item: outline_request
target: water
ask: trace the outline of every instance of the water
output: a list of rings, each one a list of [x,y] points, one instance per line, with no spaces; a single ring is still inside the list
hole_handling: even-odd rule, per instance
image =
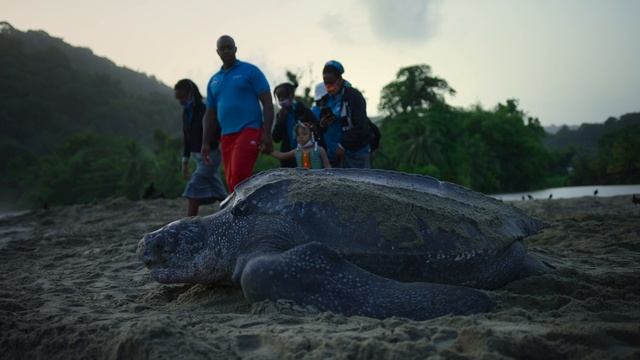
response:
[[[561,198],[572,198],[586,196],[594,196],[594,191],[598,190],[597,196],[604,197],[622,195],[640,194],[640,184],[635,185],[603,185],[583,186],[567,187],[553,188],[533,191],[518,193],[496,194],[488,195],[501,200],[512,201],[522,200],[522,195],[528,200],[528,195],[532,196],[535,199],[548,199],[551,193],[554,199]]]

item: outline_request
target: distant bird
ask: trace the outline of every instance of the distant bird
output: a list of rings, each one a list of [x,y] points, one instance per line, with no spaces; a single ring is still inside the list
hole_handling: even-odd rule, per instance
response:
[[[632,202],[636,205],[640,204],[640,197],[637,197],[635,193],[634,195],[633,193]]]
[[[598,194],[598,189],[595,189],[593,193],[594,196],[597,196]]]
[[[522,195],[522,201],[525,201],[525,197],[526,196]]]
[[[529,194],[527,194],[528,199],[533,200],[533,196],[532,196]]]
[[[550,192],[548,199],[552,199],[553,198],[553,194],[551,193]]]

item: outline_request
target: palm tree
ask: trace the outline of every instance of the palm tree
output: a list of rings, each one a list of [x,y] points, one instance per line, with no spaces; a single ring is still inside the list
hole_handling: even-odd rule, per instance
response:
[[[402,113],[406,113],[421,108],[428,108],[437,103],[444,103],[444,94],[455,95],[456,91],[450,87],[446,80],[432,75],[431,66],[424,64],[401,68],[396,75],[396,80],[388,84],[383,88],[379,107],[381,111],[386,112],[393,116]]]

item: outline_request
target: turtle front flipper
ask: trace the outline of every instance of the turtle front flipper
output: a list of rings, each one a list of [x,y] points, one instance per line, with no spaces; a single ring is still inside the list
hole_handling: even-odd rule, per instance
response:
[[[380,277],[364,270],[343,259],[338,253],[319,243],[311,242],[281,253],[274,253],[258,256],[248,261],[242,270],[240,282],[246,298],[251,302],[282,299],[291,300],[302,305],[311,305],[322,311],[329,311],[349,316],[359,315],[377,318],[396,316],[419,320],[424,320],[452,313],[462,315],[488,311],[492,306],[492,302],[486,294],[480,291],[463,287],[430,283],[404,283]]]

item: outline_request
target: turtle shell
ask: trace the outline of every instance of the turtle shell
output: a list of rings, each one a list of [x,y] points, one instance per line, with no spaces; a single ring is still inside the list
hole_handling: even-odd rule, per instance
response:
[[[280,168],[259,173],[238,185],[235,191],[220,207],[230,209],[237,216],[259,215],[284,216],[296,223],[301,230],[300,241],[317,241],[328,245],[342,253],[424,254],[434,258],[453,258],[486,252],[498,252],[516,241],[539,231],[545,225],[512,206],[490,197],[455,184],[441,181],[431,177],[384,170],[364,169],[335,169],[313,170]]]

